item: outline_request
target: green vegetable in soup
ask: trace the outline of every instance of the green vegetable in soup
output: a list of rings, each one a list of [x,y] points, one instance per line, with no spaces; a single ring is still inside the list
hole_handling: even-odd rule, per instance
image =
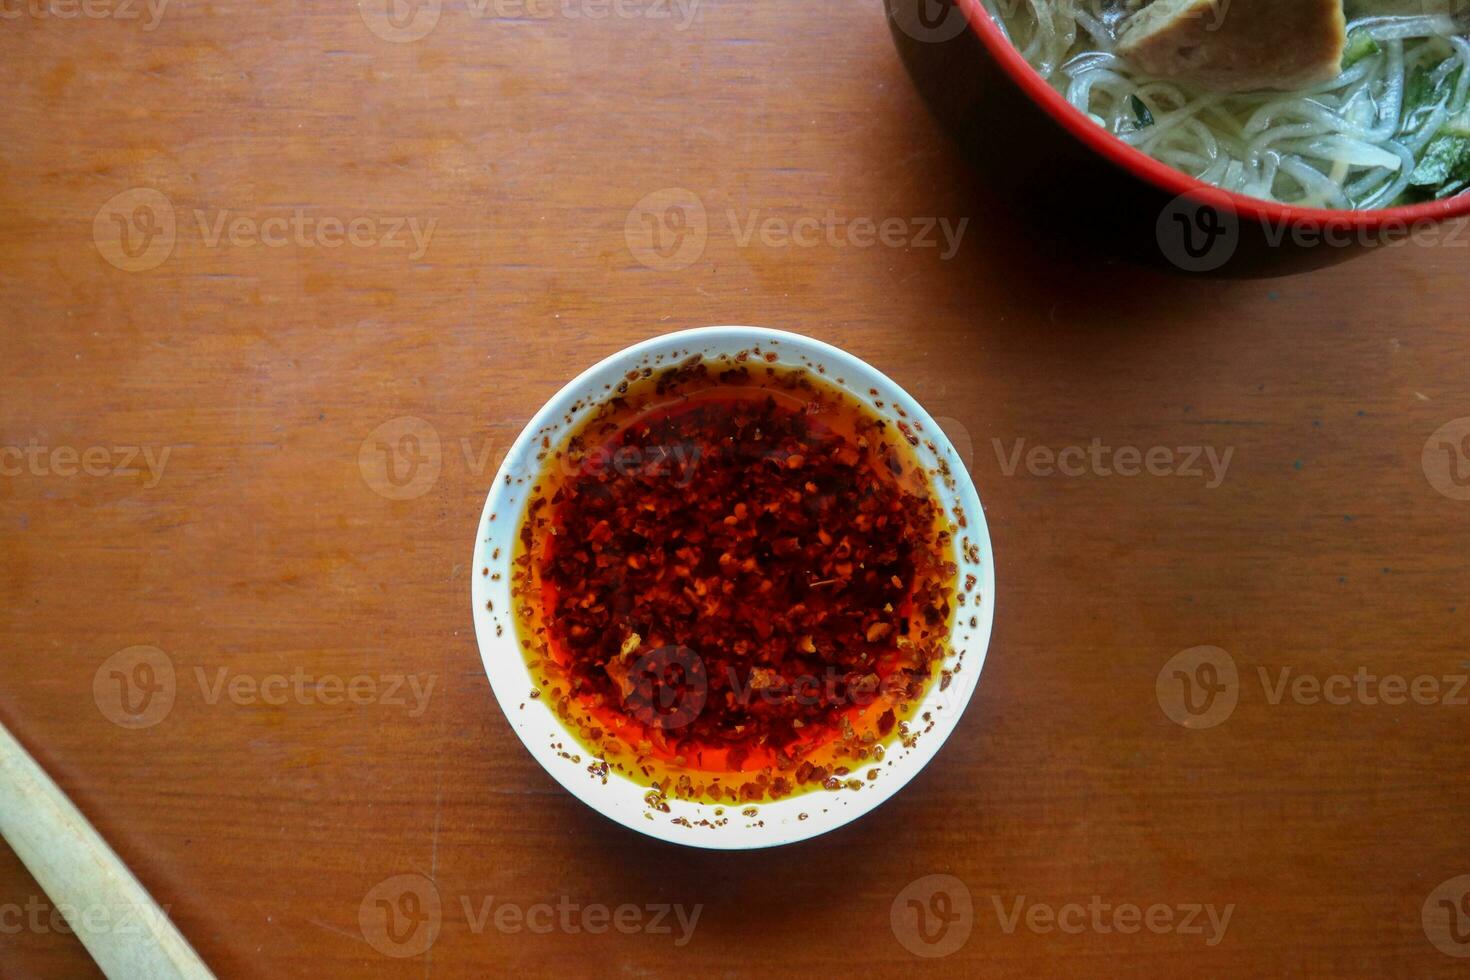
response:
[[[1421,155],[1419,163],[1412,176],[1410,195],[1416,200],[1440,199],[1456,194],[1470,185],[1470,136],[1459,134],[1447,127],[1426,148]]]
[[[1130,96],[1132,110],[1139,127],[1142,128],[1151,126],[1155,124],[1155,119],[1145,103],[1135,93]]]
[[[1418,154],[1418,162],[1407,188],[1396,204],[1410,204],[1450,197],[1470,188],[1470,108],[1446,121]],[[1429,67],[1422,67],[1410,74],[1406,82],[1403,120],[1399,137],[1405,138],[1432,124],[1434,115],[1450,108],[1462,70],[1440,74],[1439,79]]]
[[[1343,57],[1342,66],[1344,71],[1366,58],[1379,54],[1382,50],[1380,45],[1367,30],[1359,29],[1353,31],[1348,37]]]

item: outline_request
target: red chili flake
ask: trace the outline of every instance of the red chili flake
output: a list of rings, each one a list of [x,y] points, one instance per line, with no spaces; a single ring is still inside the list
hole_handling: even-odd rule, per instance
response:
[[[860,787],[835,760],[868,758],[868,747],[893,732],[896,707],[921,697],[945,652],[957,568],[947,520],[901,438],[859,402],[802,370],[751,367],[739,357],[714,365],[695,358],[657,372],[598,407],[553,456],[523,519],[513,582],[524,641],[567,695],[557,708],[562,717],[602,736],[598,751],[632,755],[666,795],[739,801],[781,797],[810,786]],[[740,773],[731,785],[709,776]]]

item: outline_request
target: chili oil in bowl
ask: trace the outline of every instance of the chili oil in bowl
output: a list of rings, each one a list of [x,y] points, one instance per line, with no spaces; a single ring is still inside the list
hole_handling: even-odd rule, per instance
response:
[[[848,823],[896,792],[937,752],[969,700],[984,660],[993,616],[993,566],[983,512],[963,462],[936,423],[894,383],[850,354],[800,335],[747,327],[715,327],[658,337],[612,356],[573,381],[534,418],[507,455],[489,495],[476,542],[473,599],[481,657],[498,701],[524,744],[553,777],[590,806],[625,825],[668,841],[711,848],[762,847],[804,839]]]

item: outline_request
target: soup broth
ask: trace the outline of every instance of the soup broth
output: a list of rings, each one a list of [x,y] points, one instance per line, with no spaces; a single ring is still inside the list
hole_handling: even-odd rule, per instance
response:
[[[1070,103],[1118,138],[1178,170],[1225,189],[1260,198],[1302,206],[1345,210],[1378,208],[1458,195],[1470,185],[1470,33],[1464,1],[1415,3],[1398,0],[1350,0],[1346,41],[1337,78],[1297,90],[1222,91],[1179,79],[1150,76],[1118,53],[1120,38],[1140,7],[1136,0],[985,0],[990,12],[1024,56]],[[1219,0],[1214,16],[1230,17],[1229,0]]]

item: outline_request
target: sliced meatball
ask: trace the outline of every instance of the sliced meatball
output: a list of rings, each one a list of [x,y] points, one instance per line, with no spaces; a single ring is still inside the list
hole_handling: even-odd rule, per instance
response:
[[[1133,15],[1124,25],[1117,52],[1146,73],[1224,91],[1268,89],[1292,90],[1335,78],[1340,72],[1347,31],[1342,0],[1156,0]]]

